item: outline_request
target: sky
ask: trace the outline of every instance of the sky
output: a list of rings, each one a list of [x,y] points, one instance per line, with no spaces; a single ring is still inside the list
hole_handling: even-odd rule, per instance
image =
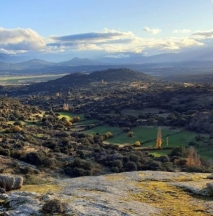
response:
[[[148,56],[165,53],[187,52],[197,50],[207,50],[213,47],[213,0],[103,0],[38,0],[34,1],[24,0],[1,0],[0,11],[0,54],[5,54],[13,56],[27,56],[30,58],[47,58],[57,60],[66,60],[74,57],[99,58],[126,58],[139,55]]]

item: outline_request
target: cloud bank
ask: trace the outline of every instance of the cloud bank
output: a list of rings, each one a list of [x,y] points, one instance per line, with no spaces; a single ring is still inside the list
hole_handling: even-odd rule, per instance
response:
[[[31,29],[23,29],[19,28],[15,29],[5,29],[0,27],[0,50],[5,53],[20,53],[33,50],[40,50],[45,49],[46,46],[43,38],[37,33]]]
[[[193,34],[193,36],[194,36],[200,39],[213,38],[213,29],[205,31],[198,31]]]
[[[145,26],[144,31],[151,34],[149,38],[140,37],[129,31],[119,31],[106,28],[99,32],[90,32],[79,34],[74,34],[58,36],[55,35],[45,38],[40,35],[35,31],[31,29],[24,29],[20,28],[14,29],[5,29],[0,27],[0,53],[11,54],[17,54],[31,52],[56,53],[65,52],[81,52],[86,51],[90,52],[95,51],[95,52],[106,53],[103,55],[113,58],[128,58],[130,53],[141,54],[145,53],[148,55],[158,54],[168,52],[180,52],[183,50],[193,47],[200,47],[205,45],[205,38],[213,38],[213,30],[205,31],[199,31],[194,33],[189,36],[181,37],[175,37],[159,38],[153,37],[161,31],[160,29],[151,29]],[[174,30],[173,33],[190,33],[190,30],[186,29]]]

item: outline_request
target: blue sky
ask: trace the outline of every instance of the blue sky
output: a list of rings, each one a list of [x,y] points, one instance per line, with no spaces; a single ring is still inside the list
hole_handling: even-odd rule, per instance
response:
[[[171,52],[184,52],[198,47],[198,49],[211,47],[213,39],[213,0],[114,0],[38,0],[34,1],[28,0],[1,0],[0,13],[0,53],[15,55],[25,55],[40,57],[49,55],[67,56],[71,58],[75,56],[93,58],[98,56],[116,58],[120,58],[135,54],[140,55],[152,55]]]

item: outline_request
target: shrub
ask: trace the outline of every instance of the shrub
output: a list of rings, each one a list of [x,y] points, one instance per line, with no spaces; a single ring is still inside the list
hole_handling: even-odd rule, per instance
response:
[[[92,162],[80,159],[81,158],[76,158],[74,161],[69,164],[68,163],[64,169],[65,174],[66,174],[72,177],[84,176],[88,176],[93,174],[93,166]]]
[[[43,205],[42,209],[42,213],[48,214],[63,213],[66,211],[66,204],[61,202],[60,200],[56,199],[48,201]]]
[[[171,162],[166,162],[162,164],[162,166],[166,171],[173,172],[174,170],[173,163]]]
[[[136,171],[137,170],[137,166],[135,162],[130,161],[126,163],[126,171]]]
[[[123,132],[129,132],[130,130],[130,128],[123,128]]]
[[[140,141],[136,141],[134,144],[135,147],[139,147],[141,145]]]
[[[5,149],[1,147],[0,148],[0,154],[6,156],[10,156],[10,150],[9,149]]]
[[[119,171],[123,166],[123,164],[121,160],[115,160],[111,162],[112,167],[117,167]]]
[[[129,162],[129,157],[125,156],[123,158],[123,162],[125,163]]]
[[[166,154],[165,156],[161,156],[159,157],[159,161],[163,162],[164,163],[165,162],[169,162],[170,160],[170,159]]]
[[[202,167],[198,166],[199,167],[195,166],[190,166],[185,168],[181,171],[188,172],[195,172],[202,173],[207,171]]]
[[[135,162],[136,164],[139,160],[139,157],[137,155],[133,154],[132,153],[129,157],[129,160]]]
[[[26,174],[24,177],[24,185],[38,185],[43,184],[48,182],[48,181],[41,177],[37,176],[33,174],[32,175],[30,174]]]
[[[46,166],[44,167],[54,168],[56,165],[56,163],[54,159],[50,158],[46,158],[42,161],[42,165]]]
[[[110,138],[114,136],[113,135],[111,132],[106,132],[105,134],[106,138]]]
[[[20,170],[22,174],[28,174],[32,175],[35,174],[39,174],[39,171],[31,167],[23,167],[25,168],[21,168]]]
[[[119,171],[118,167],[111,167],[111,171],[115,173],[118,173]]]
[[[185,147],[177,147],[175,148],[171,151],[170,156],[180,156],[178,157],[185,156],[186,155],[186,151]]]
[[[162,163],[159,161],[152,161],[149,165],[150,169],[153,170],[158,170],[162,168],[161,165]]]
[[[42,163],[46,156],[44,152],[40,151],[38,152],[31,152],[26,155],[25,161],[35,165],[42,165]]]
[[[129,131],[128,134],[129,137],[133,137],[133,133],[134,135],[133,131]]]

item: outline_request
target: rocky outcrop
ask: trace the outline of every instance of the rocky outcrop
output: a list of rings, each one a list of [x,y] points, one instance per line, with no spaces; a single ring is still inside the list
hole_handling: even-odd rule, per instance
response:
[[[41,204],[38,198],[40,195],[37,193],[18,191],[19,192],[14,192],[7,194],[2,194],[0,195],[0,199],[5,200],[4,204],[0,209],[0,211],[5,213],[4,215],[14,216],[18,216],[18,215],[22,216],[38,215],[41,208]]]
[[[54,190],[47,190],[47,185],[33,186],[23,186],[21,190],[17,191],[12,191],[0,198],[5,200],[7,209],[1,208],[9,215],[38,215],[45,204],[52,200],[59,200],[63,203],[66,203],[66,209],[65,213],[69,215],[88,216],[109,216],[137,216],[143,215],[147,216],[156,215],[168,215],[172,216],[181,215],[200,215],[213,215],[213,197],[211,193],[212,189],[212,180],[207,178],[210,174],[202,174],[184,173],[178,172],[174,173],[151,171],[133,172],[99,176],[59,179],[54,182],[56,186]],[[32,192],[33,189],[38,192]]]

